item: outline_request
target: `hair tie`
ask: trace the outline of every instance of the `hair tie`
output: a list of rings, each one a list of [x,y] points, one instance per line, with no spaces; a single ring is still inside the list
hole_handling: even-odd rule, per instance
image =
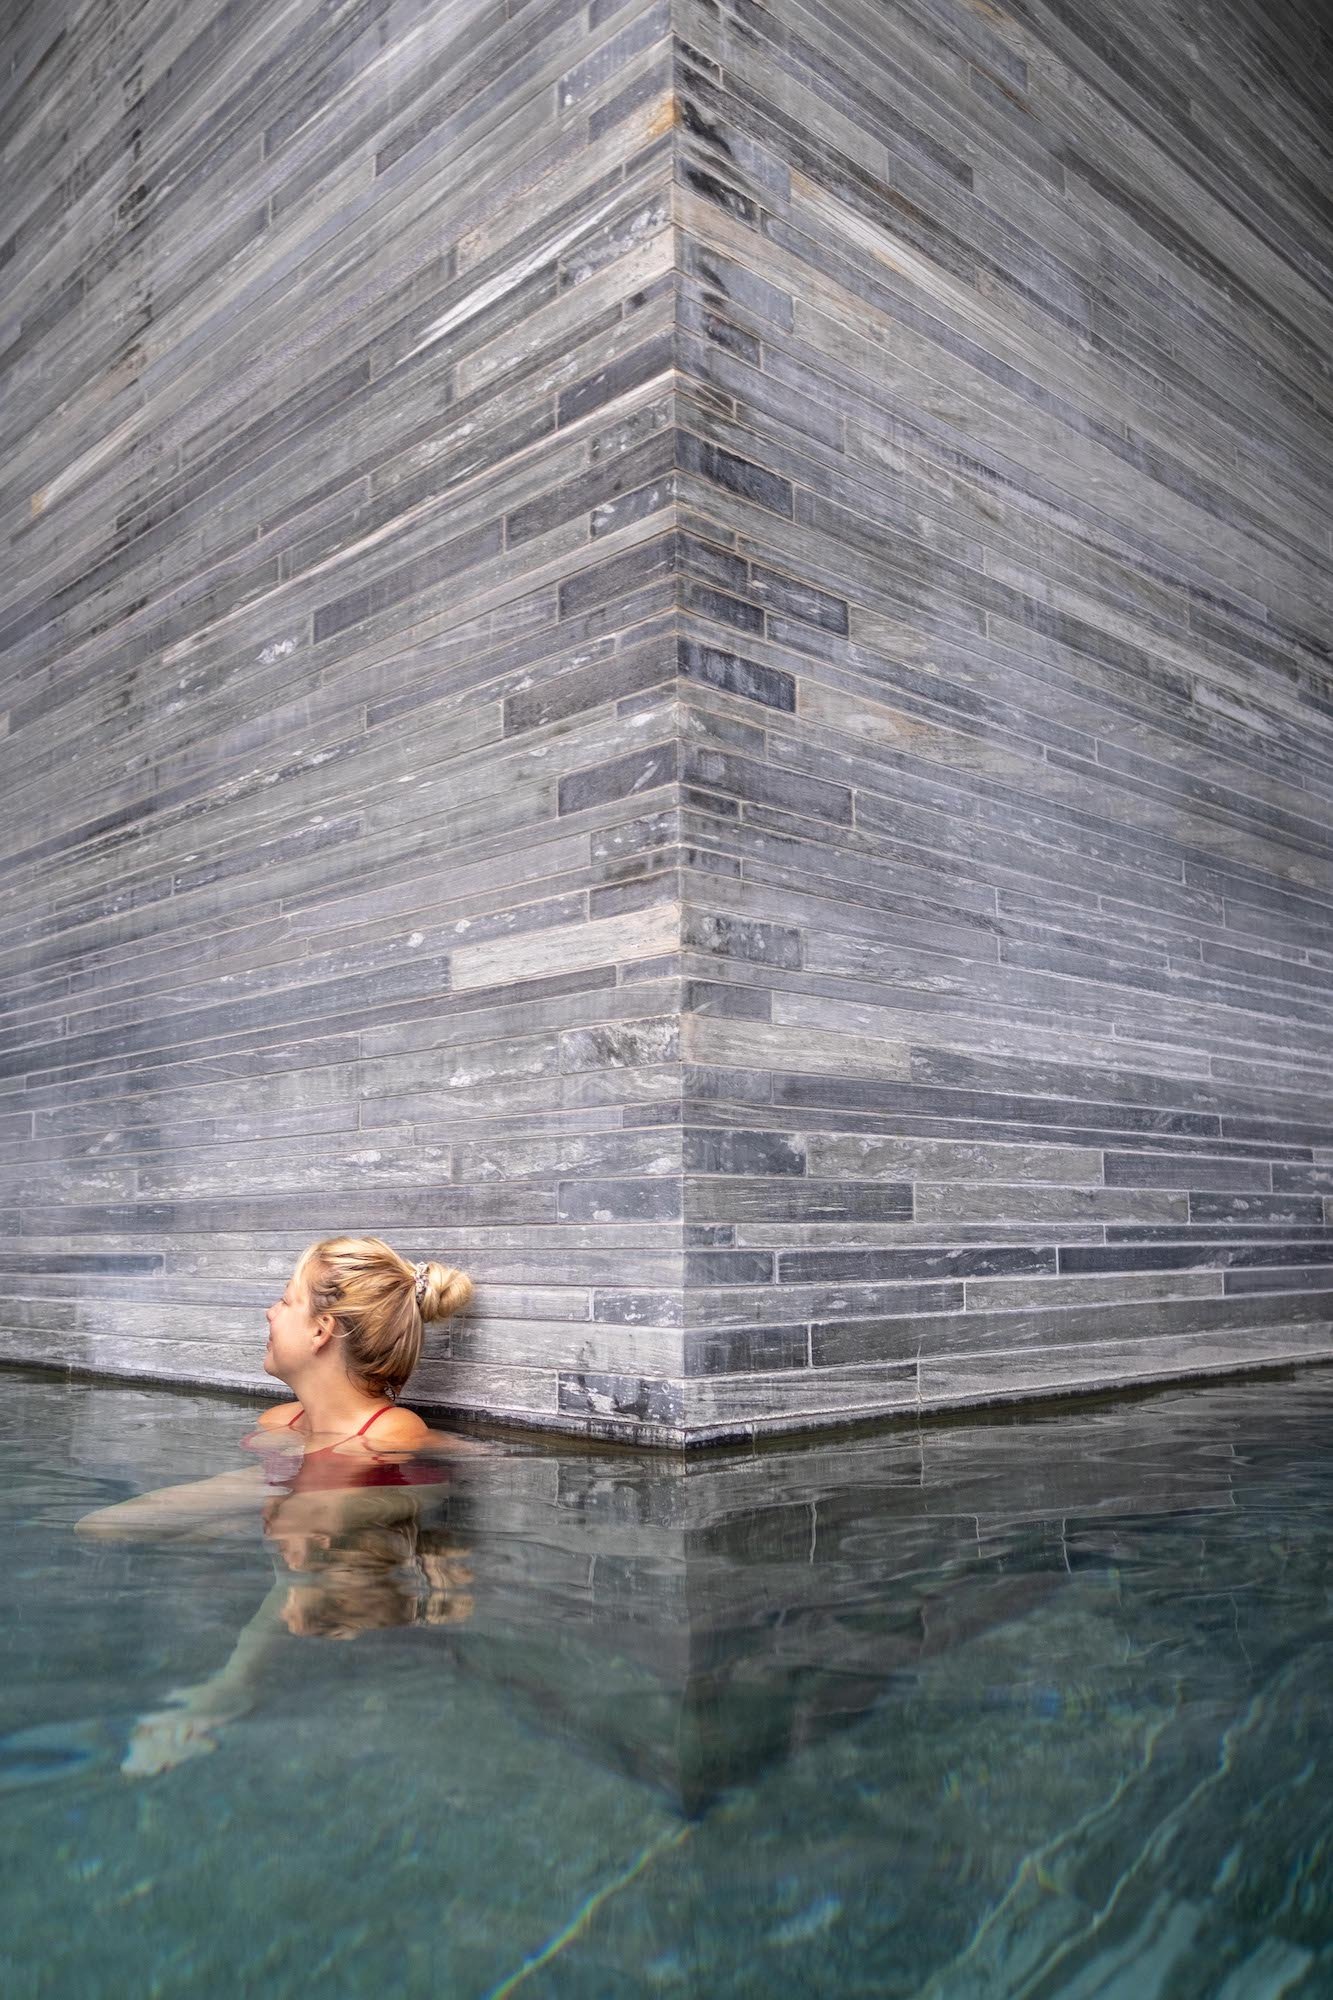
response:
[[[423,1303],[427,1286],[427,1263],[423,1261],[414,1264],[414,1275],[415,1279],[414,1288],[416,1301],[419,1308]]]

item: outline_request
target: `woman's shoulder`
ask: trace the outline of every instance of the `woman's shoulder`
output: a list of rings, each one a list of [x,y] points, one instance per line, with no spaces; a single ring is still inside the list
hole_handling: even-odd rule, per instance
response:
[[[270,1406],[262,1411],[256,1421],[256,1428],[269,1429],[282,1429],[291,1426],[301,1414],[301,1405],[291,1398],[276,1405]]]
[[[431,1435],[429,1428],[420,1416],[408,1409],[395,1405],[384,1411],[368,1428],[365,1441],[374,1448],[410,1448]]]

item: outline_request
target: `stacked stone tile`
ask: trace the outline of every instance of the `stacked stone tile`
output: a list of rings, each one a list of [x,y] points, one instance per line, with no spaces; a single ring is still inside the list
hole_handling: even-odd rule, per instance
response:
[[[1327,42],[1305,8],[1210,7],[1186,32],[1154,7],[804,3],[682,8],[679,19],[683,628],[690,716],[684,830],[712,871],[686,873],[687,931],[719,954],[687,1016],[687,1265],[688,1408],[698,1424],[930,1404],[1329,1351],[1333,1093],[1330,790],[1328,85]]]
[[[457,1400],[544,1420],[557,1416],[559,1365],[677,1370],[678,1331],[665,1349],[618,1310],[625,1287],[681,1286],[676,640],[669,476],[674,450],[673,129],[651,74],[671,57],[666,9],[438,4],[282,9],[263,1],[233,8],[29,10],[8,97],[6,794],[3,1288],[4,1350],[73,1365],[256,1381],[264,1299],[300,1244],[333,1230],[371,1229],[475,1272],[479,1310],[455,1336]]]
[[[353,1227],[467,1265],[479,1296],[420,1371],[423,1402],[663,1441],[1333,1353],[1327,1193],[1333,1193],[1327,74],[1306,9],[1235,0],[1184,25],[1149,6],[675,0],[164,9],[38,3],[17,25],[5,89],[5,707],[0,1353],[69,1367],[254,1382],[262,1301],[310,1236]]]

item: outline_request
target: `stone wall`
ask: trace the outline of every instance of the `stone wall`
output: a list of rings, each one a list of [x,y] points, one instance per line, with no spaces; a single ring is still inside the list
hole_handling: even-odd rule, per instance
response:
[[[7,543],[3,561],[6,869],[0,906],[0,1353],[61,1365],[253,1383],[263,1299],[311,1235],[364,1227],[473,1271],[477,1309],[432,1347],[422,1399],[653,1441],[1333,1353],[1333,1135],[1328,193],[1328,44],[1304,6],[967,5],[961,0],[688,0],[183,8],[39,0],[18,23],[3,101]]]
[[[1063,4],[681,0],[679,48],[683,635],[686,682],[686,938],[722,957],[686,960],[687,1353],[692,1424],[965,1401],[1333,1350],[1327,1195],[1333,1191],[1333,702],[1329,488],[1330,334],[1328,44],[1306,7]]]
[[[624,1289],[681,1286],[675,652],[672,506],[675,293],[667,6],[414,0],[338,6],[40,3],[18,23],[6,100],[4,629],[6,867],[0,918],[6,1012],[0,1054],[2,1351],[68,1365],[258,1384],[265,1301],[313,1236],[365,1228],[474,1272],[478,1312],[454,1334],[449,1400],[548,1421],[558,1416],[559,1363],[679,1374],[680,1334],[625,1326]]]

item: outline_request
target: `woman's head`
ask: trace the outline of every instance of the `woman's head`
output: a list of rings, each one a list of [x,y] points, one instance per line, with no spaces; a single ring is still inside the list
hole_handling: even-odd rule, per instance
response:
[[[463,1272],[432,1262],[411,1264],[380,1239],[341,1237],[314,1243],[301,1255],[280,1300],[267,1311],[271,1337],[264,1367],[285,1380],[328,1343],[336,1342],[345,1371],[371,1394],[396,1396],[411,1375],[421,1353],[424,1323],[449,1317],[466,1305],[472,1294],[472,1282]]]

